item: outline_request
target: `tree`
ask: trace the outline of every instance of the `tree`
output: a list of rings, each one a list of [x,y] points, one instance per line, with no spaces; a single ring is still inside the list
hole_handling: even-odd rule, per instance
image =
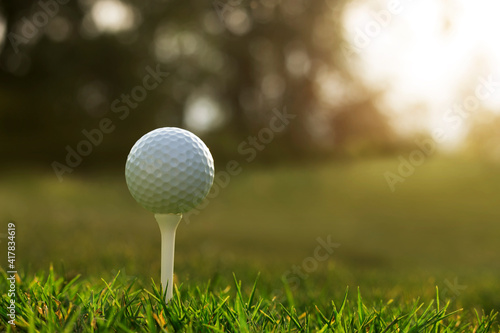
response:
[[[318,92],[317,74],[323,71],[337,71],[348,80],[352,80],[344,65],[340,46],[343,42],[339,17],[342,12],[343,2],[290,0],[278,2],[215,1],[211,4],[195,1],[111,1],[122,6],[130,23],[128,29],[113,31],[100,30],[92,19],[96,3],[56,0],[36,1],[11,1],[3,4],[3,14],[7,23],[7,38],[0,56],[0,88],[3,93],[0,106],[0,138],[4,142],[15,140],[15,145],[2,145],[2,152],[16,158],[35,158],[48,161],[64,157],[66,145],[73,146],[84,138],[82,131],[98,128],[100,120],[109,117],[117,127],[94,150],[92,159],[116,157],[121,163],[130,146],[140,135],[156,126],[186,126],[186,106],[197,92],[207,94],[215,103],[224,118],[223,126],[204,134],[216,153],[228,157],[237,154],[237,144],[250,135],[254,135],[267,126],[277,108],[297,116],[272,144],[295,155],[320,150],[310,120],[316,116],[312,110],[319,106],[328,114],[334,115],[343,110],[349,110],[325,123],[335,134],[335,138],[324,137],[323,142],[335,139],[335,145],[351,145],[355,140],[383,144],[391,136],[386,122],[371,102],[369,93],[363,103],[344,104],[340,106],[324,105]],[[129,104],[126,96],[138,91],[149,69],[158,67],[169,76],[139,102],[135,99]],[[113,106],[130,108],[127,117],[121,118],[126,112],[114,112]],[[111,15],[109,9],[104,15]]]

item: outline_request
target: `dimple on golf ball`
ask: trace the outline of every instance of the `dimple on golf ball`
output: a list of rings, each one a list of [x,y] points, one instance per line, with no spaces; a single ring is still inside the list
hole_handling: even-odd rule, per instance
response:
[[[156,214],[172,214],[185,213],[200,204],[209,192],[214,180],[214,163],[211,153],[202,140],[189,131],[173,127],[164,127],[152,131],[146,134],[137,141],[132,148],[127,158],[125,174],[128,188],[137,202],[150,211]]]

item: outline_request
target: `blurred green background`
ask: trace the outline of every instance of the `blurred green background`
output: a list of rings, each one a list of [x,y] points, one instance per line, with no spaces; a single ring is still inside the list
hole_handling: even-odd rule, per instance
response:
[[[459,1],[410,3],[373,1],[237,0],[203,2],[195,1],[49,0],[3,2],[0,7],[0,173],[0,216],[5,234],[9,220],[17,223],[17,263],[26,273],[46,268],[52,263],[68,275],[109,276],[119,271],[146,280],[159,277],[160,237],[154,216],[136,204],[128,192],[123,175],[127,151],[140,136],[157,127],[176,126],[191,130],[206,142],[215,157],[217,180],[212,194],[198,213],[188,214],[177,232],[176,273],[180,283],[199,283],[209,279],[231,281],[231,272],[251,284],[259,271],[269,291],[282,288],[282,279],[301,277],[293,290],[302,298],[324,293],[341,296],[347,285],[360,287],[370,299],[432,297],[436,284],[455,305],[491,309],[500,308],[498,279],[500,172],[498,167],[500,140],[500,53],[490,31],[499,24],[489,13],[497,9],[493,3],[465,4]],[[325,261],[318,261],[306,277],[288,272],[314,255],[318,240],[329,238],[340,245]],[[238,161],[241,172],[224,180],[230,161]],[[277,131],[277,114],[292,116]]]

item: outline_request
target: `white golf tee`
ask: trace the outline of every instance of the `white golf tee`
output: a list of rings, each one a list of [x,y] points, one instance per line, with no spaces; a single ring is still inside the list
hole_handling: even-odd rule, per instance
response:
[[[155,217],[160,229],[161,235],[161,282],[164,291],[166,287],[166,290],[165,302],[168,303],[173,294],[173,282],[174,262],[175,240],[176,229],[182,217],[182,214],[155,214]]]

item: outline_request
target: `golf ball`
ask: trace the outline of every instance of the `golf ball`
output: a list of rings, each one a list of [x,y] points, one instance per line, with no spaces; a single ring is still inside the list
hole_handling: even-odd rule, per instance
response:
[[[127,158],[125,174],[127,185],[132,195],[139,204],[156,214],[184,213],[192,209],[202,202],[208,193],[213,183],[214,177],[214,164],[212,156],[209,150],[202,140],[189,131],[173,127],[164,127],[152,131],[146,134],[137,141],[132,148]]]

